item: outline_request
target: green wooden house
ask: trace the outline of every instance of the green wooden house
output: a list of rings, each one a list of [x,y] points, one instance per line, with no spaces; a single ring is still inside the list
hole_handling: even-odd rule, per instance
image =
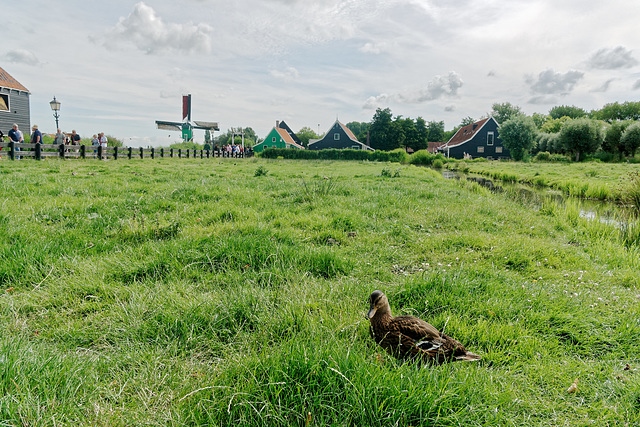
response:
[[[268,134],[263,141],[253,146],[253,152],[260,152],[267,148],[284,148],[305,149],[302,145],[298,144],[287,131],[287,130],[280,127],[276,126]]]

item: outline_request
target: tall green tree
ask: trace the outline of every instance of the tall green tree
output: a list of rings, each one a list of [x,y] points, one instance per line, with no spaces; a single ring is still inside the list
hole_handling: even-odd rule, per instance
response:
[[[640,146],[640,123],[636,122],[626,128],[622,134],[621,139],[621,143],[624,148],[624,150],[628,156],[633,157]]]
[[[426,121],[422,117],[418,117],[415,122],[415,127],[417,134],[417,141],[415,147],[412,148],[416,151],[428,148],[428,127]]]
[[[302,144],[304,147],[308,147],[309,141],[311,139],[318,139],[319,137],[316,133],[315,131],[308,127],[304,127],[297,132],[296,131],[296,136],[300,139]]]
[[[444,142],[450,138],[445,138],[445,126],[444,121],[437,121],[433,120],[428,122],[427,129],[428,127],[428,133],[427,140],[430,142]]]
[[[535,124],[531,118],[523,115],[518,115],[502,123],[498,130],[499,136],[502,140],[504,145],[510,152],[512,158],[518,161],[523,159],[524,155],[530,151],[533,145],[537,131]]]
[[[549,116],[553,119],[559,119],[563,117],[569,117],[572,119],[582,118],[587,116],[587,112],[583,109],[575,106],[567,106],[561,105],[563,106],[557,106],[552,108],[549,112]]]
[[[513,105],[508,102],[503,103],[495,103],[492,105],[492,109],[489,115],[493,117],[500,125],[508,120],[515,118],[517,115],[522,115],[523,113],[520,107]]]
[[[346,124],[346,127],[350,129],[354,134],[359,141],[363,143],[367,143],[367,132],[369,131],[370,123],[353,121]]]
[[[378,107],[372,119],[369,131],[370,133],[370,146],[377,150],[391,150],[399,147],[398,141],[392,141],[392,129],[393,119],[391,111],[389,108],[382,109]]]
[[[566,151],[575,154],[576,161],[580,161],[581,155],[594,153],[600,146],[602,142],[602,136],[601,125],[596,121],[590,119],[582,118],[567,122],[562,128],[559,134],[559,141]]]
[[[625,150],[624,146],[621,142],[622,135],[626,128],[633,122],[629,121],[614,121],[611,125],[607,127],[604,133],[604,139],[601,147],[604,152],[610,153],[621,159],[624,154]]]
[[[617,102],[606,104],[601,110],[595,110],[591,112],[591,117],[595,119],[606,121],[610,123],[617,120],[619,121],[630,120],[640,120],[640,102],[625,102],[621,104]]]

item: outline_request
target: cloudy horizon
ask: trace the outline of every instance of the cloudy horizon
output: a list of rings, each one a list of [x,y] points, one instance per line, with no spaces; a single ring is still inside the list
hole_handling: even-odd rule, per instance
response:
[[[640,90],[639,36],[634,19],[640,15],[640,4],[613,0],[609,2],[460,0],[445,2],[434,0],[324,0],[313,3],[301,0],[186,0],[180,3],[163,0],[93,2],[66,0],[56,3],[38,0],[2,5],[13,22],[21,22],[19,31],[5,31],[0,46],[0,66],[31,91],[31,123],[50,133],[55,125],[48,103],[55,96],[62,104],[60,123],[64,130],[77,129],[84,138],[101,131],[122,139],[126,145],[167,145],[180,139],[179,133],[155,129],[155,120],[181,121],[181,95],[192,93],[192,119],[219,122],[222,132],[232,127],[251,127],[263,138],[278,120],[285,120],[295,132],[305,126],[323,133],[335,120],[369,122],[377,108],[390,108],[394,115],[445,122],[446,130],[458,125],[466,116],[478,119],[489,112],[493,103],[511,102],[528,114],[544,113],[556,105],[574,105],[591,111],[611,102],[636,101]]]

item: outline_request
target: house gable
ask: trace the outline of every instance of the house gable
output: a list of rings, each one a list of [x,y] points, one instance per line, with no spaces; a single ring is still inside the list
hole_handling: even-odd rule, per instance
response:
[[[6,134],[13,124],[17,124],[22,131],[28,133],[30,129],[30,106],[29,99],[30,93],[27,88],[20,83],[8,73],[4,69],[0,68],[0,129]]]
[[[352,149],[369,150],[373,151],[373,149],[365,144],[361,143],[356,137],[350,129],[337,120],[335,122],[322,139],[309,141],[308,149],[312,150],[333,149]]]
[[[294,142],[299,145],[303,145],[301,141],[288,125],[287,125],[285,121],[280,121],[276,127],[283,129],[286,131]]]
[[[502,141],[498,135],[498,124],[492,116],[459,129],[449,141],[438,148],[438,151],[442,152],[449,157],[461,159],[467,155],[473,158],[478,157],[482,157],[494,159],[509,158],[510,154],[507,148],[503,146]]]
[[[304,149],[304,147],[296,143],[290,135],[285,129],[274,127],[265,138],[263,141],[253,146],[253,152],[260,152],[267,148],[291,148]]]

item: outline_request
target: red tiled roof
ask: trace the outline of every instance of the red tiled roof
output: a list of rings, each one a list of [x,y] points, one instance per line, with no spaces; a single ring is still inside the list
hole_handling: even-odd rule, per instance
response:
[[[473,138],[473,137],[484,125],[490,118],[486,118],[479,121],[461,128],[454,135],[449,141],[440,147],[451,147],[459,145],[464,143]]]
[[[281,137],[286,144],[289,144],[301,149],[304,149],[304,147],[296,143],[291,136],[285,129],[279,128],[275,128],[276,131]]]
[[[0,87],[14,89],[26,92],[29,92],[29,90],[21,84],[19,82],[3,69],[0,66]]]
[[[338,122],[348,137],[354,141],[359,142],[357,138],[349,128],[338,121]]]

